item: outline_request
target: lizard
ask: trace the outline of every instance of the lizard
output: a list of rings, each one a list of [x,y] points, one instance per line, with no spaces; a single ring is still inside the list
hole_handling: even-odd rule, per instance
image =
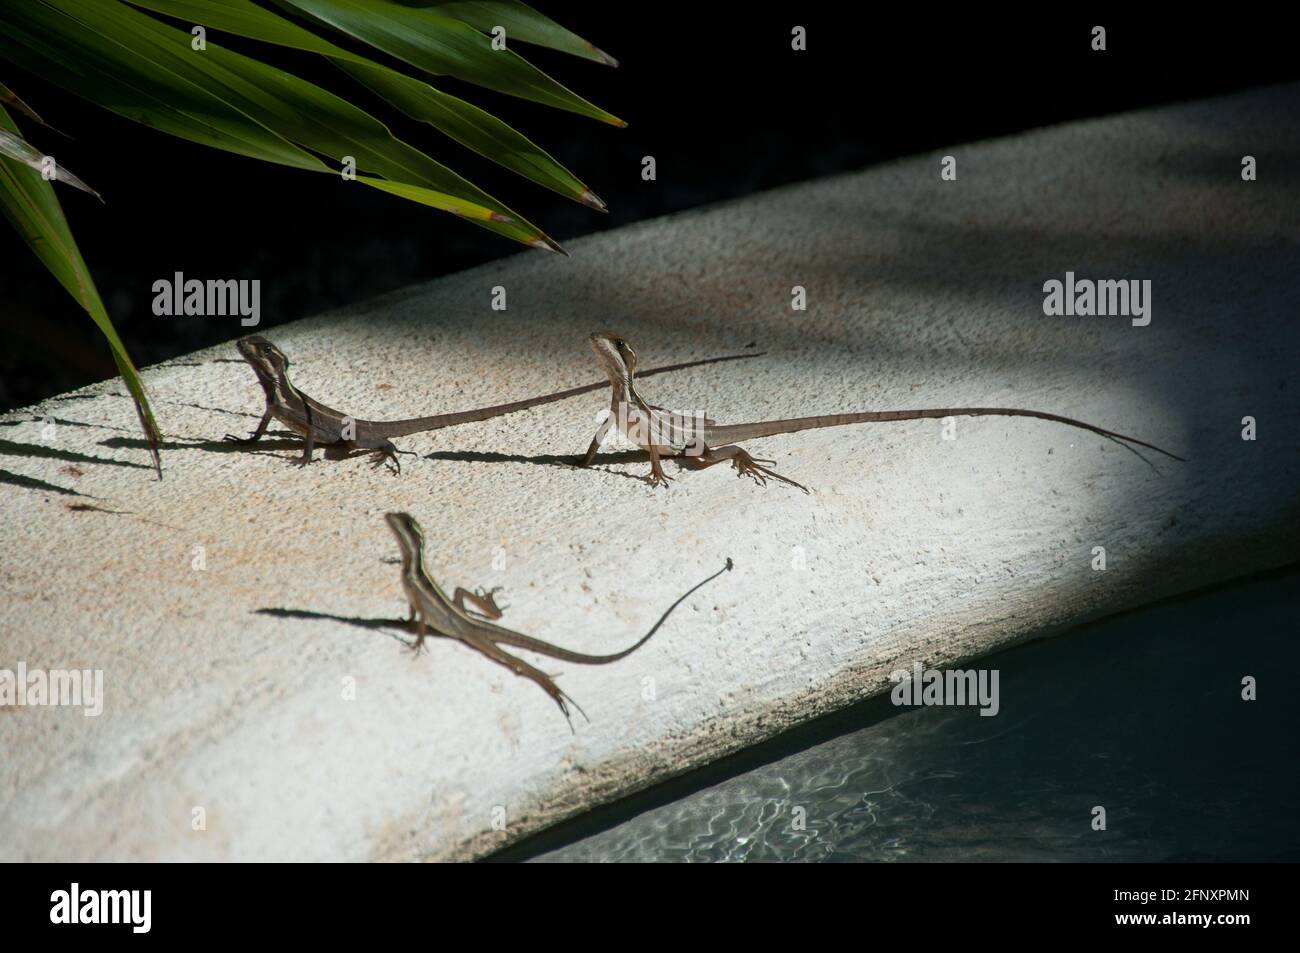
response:
[[[806,487],[764,466],[774,461],[755,459],[736,443],[772,435],[853,424],[964,416],[994,415],[1038,418],[1090,431],[1119,443],[1146,460],[1132,445],[1143,447],[1179,461],[1185,459],[1152,444],[1083,421],[1048,412],[1015,408],[989,407],[967,407],[845,413],[723,425],[706,418],[686,418],[645,402],[635,388],[636,355],[629,342],[613,332],[601,331],[590,335],[590,344],[612,387],[611,416],[602,424],[579,465],[589,468],[611,424],[648,454],[651,466],[650,486],[667,485],[670,479],[663,471],[660,459],[672,457],[688,468],[698,470],[729,461],[740,476],[749,476],[763,486],[769,477],[808,492]]]
[[[709,582],[734,567],[730,557],[722,569],[697,584],[677,599],[643,637],[626,649],[613,654],[593,655],[573,651],[495,624],[504,614],[495,599],[495,590],[470,592],[458,586],[450,597],[428,572],[424,559],[424,533],[415,518],[404,512],[388,512],[384,518],[397,540],[401,554],[401,583],[409,604],[408,628],[417,637],[410,650],[417,656],[423,648],[426,637],[432,634],[457,639],[520,676],[535,682],[554,700],[573,728],[568,705],[573,705],[586,718],[585,712],[556,685],[553,677],[503,650],[500,645],[507,645],[571,663],[590,665],[608,664],[630,655],[649,640],[678,605]]]
[[[225,440],[246,446],[252,445],[264,435],[271,420],[276,419],[305,440],[302,455],[295,461],[300,467],[311,463],[316,446],[341,446],[350,451],[373,451],[376,466],[387,462],[395,473],[401,473],[393,438],[497,417],[604,388],[604,381],[527,399],[465,411],[391,421],[375,421],[353,418],[306,395],[291,383],[288,374],[291,362],[277,346],[261,335],[251,335],[236,340],[237,351],[255,372],[265,397],[265,410],[255,430],[246,439],[227,433]],[[704,359],[654,368],[643,375],[671,372],[701,365],[760,356],[761,352]]]

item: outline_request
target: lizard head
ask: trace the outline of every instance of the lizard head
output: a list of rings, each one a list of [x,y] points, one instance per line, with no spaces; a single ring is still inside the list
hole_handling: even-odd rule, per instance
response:
[[[385,515],[386,523],[397,538],[405,556],[409,557],[422,551],[424,543],[424,538],[422,529],[417,521],[409,514],[402,512],[390,512]]]
[[[237,340],[236,346],[242,357],[260,374],[272,378],[283,375],[290,365],[288,358],[272,342],[260,335],[250,335]]]
[[[599,331],[590,335],[590,344],[602,368],[613,384],[630,382],[636,370],[636,355],[633,349],[621,336],[609,331]]]

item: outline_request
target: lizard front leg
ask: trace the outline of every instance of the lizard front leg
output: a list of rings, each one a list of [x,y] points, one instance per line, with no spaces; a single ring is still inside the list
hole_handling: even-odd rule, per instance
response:
[[[608,416],[602,421],[593,438],[583,459],[579,464],[580,467],[586,468],[591,466],[610,429],[617,420],[618,404],[611,408]]]
[[[678,458],[683,465],[695,470],[701,470],[720,463],[730,462],[740,476],[749,476],[761,485],[765,485],[767,477],[771,477],[809,493],[806,487],[763,466],[759,463],[773,463],[769,460],[757,460],[741,447],[733,445],[714,448],[705,447],[703,453],[695,455],[683,455]]]
[[[601,445],[604,432],[603,426],[597,432],[592,441],[583,459],[578,465],[583,468],[590,467],[596,456]]]
[[[412,653],[412,657],[418,657],[423,649],[427,633],[426,628],[414,601],[410,601],[407,625],[412,634],[416,636],[416,641],[408,647]]]
[[[251,445],[257,442],[265,433],[273,416],[273,412],[272,407],[268,406],[257,427],[247,438],[243,438],[230,434],[226,434],[224,438],[226,441],[244,445]]]
[[[665,473],[660,462],[661,458],[657,448],[652,445],[644,447],[649,456],[652,469],[651,475],[648,479],[650,486],[667,485],[671,479]],[[591,465],[602,443],[604,434],[604,426],[593,439],[585,456],[578,466],[585,468]]]
[[[312,462],[315,445],[315,433],[313,427],[309,426],[306,429],[305,441],[302,455],[295,462],[299,467],[303,467]]]
[[[471,612],[493,621],[500,619],[503,613],[502,609],[495,600],[495,592],[500,591],[502,587],[495,587],[485,592],[481,588],[473,593],[461,587],[457,587],[454,592],[452,602],[463,612]],[[473,607],[466,607],[466,601],[471,603]]]
[[[652,488],[660,485],[667,486],[671,479],[665,474],[661,462],[661,456],[657,447],[649,443],[645,448],[649,455],[651,467],[651,474],[647,481]]]

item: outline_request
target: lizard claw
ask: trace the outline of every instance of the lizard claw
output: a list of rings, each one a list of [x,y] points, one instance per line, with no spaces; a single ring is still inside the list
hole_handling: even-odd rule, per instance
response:
[[[580,713],[586,722],[590,723],[590,719],[578,703],[552,683],[553,693],[548,688],[548,692],[557,704],[569,725],[571,733],[576,733],[569,708],[570,705]]]
[[[422,653],[426,636],[423,622],[413,614],[406,622],[406,629],[416,638],[413,642],[407,643],[406,648],[411,653],[412,661]]]
[[[371,463],[372,469],[377,469],[381,466],[387,465],[394,475],[400,475],[400,462],[394,453],[382,449],[374,452],[374,457]]]
[[[763,466],[760,464],[775,462],[768,460],[758,460],[745,454],[738,454],[733,459],[732,463],[739,476],[749,476],[759,485],[765,487],[769,477],[797,488],[806,493],[809,492],[806,487]]]
[[[485,589],[481,587],[476,588],[475,594],[493,608],[499,615],[508,607],[498,603],[495,597],[495,593],[503,591],[503,587],[496,586],[489,589]]]

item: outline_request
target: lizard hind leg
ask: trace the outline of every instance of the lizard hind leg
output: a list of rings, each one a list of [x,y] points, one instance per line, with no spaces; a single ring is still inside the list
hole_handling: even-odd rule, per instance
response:
[[[388,466],[395,476],[400,474],[401,469],[397,454],[406,453],[417,455],[412,451],[400,451],[387,439],[382,444],[370,449],[373,455],[372,467],[377,468],[384,465]]]
[[[762,465],[773,461],[755,459],[741,447],[734,445],[720,447],[706,447],[702,454],[683,455],[678,458],[679,462],[688,468],[700,470],[729,461],[739,476],[749,476],[760,485],[765,485],[769,477],[797,488],[806,493],[810,492],[806,487]]]
[[[475,634],[460,637],[466,643],[499,664],[509,669],[517,675],[533,681],[558,705],[573,731],[572,720],[569,709],[570,704],[589,721],[583,709],[560,689],[551,676],[506,652],[484,635]]]

